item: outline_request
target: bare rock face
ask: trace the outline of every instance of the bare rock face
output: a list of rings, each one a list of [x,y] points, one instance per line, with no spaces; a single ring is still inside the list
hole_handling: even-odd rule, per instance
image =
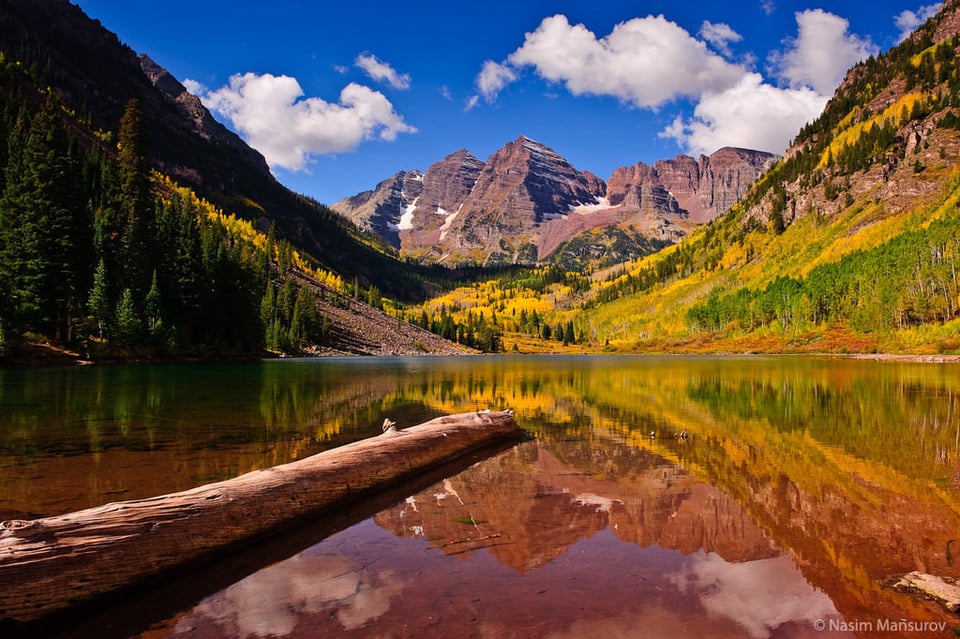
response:
[[[728,147],[698,159],[682,155],[650,165],[643,163],[616,169],[607,183],[588,171],[579,171],[553,150],[522,135],[497,151],[484,163],[463,149],[430,166],[425,174],[403,171],[375,188],[331,206],[361,226],[384,237],[404,254],[425,261],[452,263],[537,263],[563,255],[562,262],[572,268],[585,261],[608,263],[632,258],[681,239],[694,225],[713,219],[734,204],[775,158],[772,154]]]
[[[216,121],[197,96],[192,95],[175,77],[145,54],[140,54],[139,60],[142,71],[159,92],[163,100],[174,107],[183,122],[189,126],[193,132],[205,140],[229,147],[251,165],[265,175],[270,175],[269,168],[263,156],[243,142],[241,138]],[[186,168],[165,163],[164,168],[174,175],[181,175],[189,171],[189,176],[195,179],[199,179],[199,172]]]
[[[704,208],[703,200],[700,196],[704,178],[703,165],[708,159],[701,155],[699,162],[687,155],[678,155],[672,160],[662,160],[655,163],[653,169],[659,181],[670,196],[673,201],[669,204],[664,203],[664,208],[659,210],[669,214],[682,214],[689,218],[699,219],[705,216],[700,215]],[[672,206],[676,203],[676,209]],[[715,215],[723,211],[718,211]]]
[[[507,144],[489,158],[466,202],[468,211],[486,211],[507,213],[524,221],[542,222],[547,219],[564,215],[575,205],[594,203],[602,192],[591,192],[591,188],[597,189],[596,177],[591,181],[553,150],[522,135],[516,140]]]
[[[764,152],[725,147],[708,156],[701,155],[698,161],[689,156],[680,155],[672,160],[657,161],[652,167],[643,163],[615,170],[609,181],[607,196],[611,204],[638,211],[652,210],[664,215],[680,215],[690,222],[701,223],[711,220],[727,210],[742,196],[771,163],[775,156]]]
[[[424,176],[423,206],[435,206],[448,210],[453,210],[461,205],[473,189],[484,166],[483,162],[478,159],[466,150],[462,149],[431,165]]]
[[[349,218],[360,228],[375,233],[395,247],[400,248],[400,230],[408,227],[408,220],[417,199],[423,191],[423,174],[418,171],[401,171],[392,177],[379,183],[373,190],[360,193],[333,204],[331,208]]]
[[[656,211],[666,214],[679,214],[681,209],[675,198],[663,183],[657,169],[641,162],[631,167],[624,167],[616,169],[608,182],[607,198],[610,205],[631,211]]]
[[[446,238],[450,224],[458,214],[465,200],[472,190],[485,164],[466,150],[460,150],[431,165],[423,176],[421,193],[412,210],[409,221],[400,232],[401,250],[407,254],[419,257],[433,254],[433,259],[439,257],[438,249]]]
[[[444,241],[445,254],[465,255],[469,260],[479,262],[532,262],[539,258],[536,246],[539,225],[549,220],[563,218],[575,207],[586,204],[596,204],[603,193],[603,183],[595,176],[581,173],[553,150],[522,135],[498,150],[487,160],[471,192],[464,202],[459,215],[453,220]]]
[[[699,160],[683,155],[649,165],[642,163],[616,169],[607,184],[605,201],[610,208],[582,207],[562,219],[549,222],[538,246],[540,259],[547,256],[568,268],[574,268],[586,262],[609,264],[635,257],[680,240],[695,225],[710,221],[730,208],[773,161],[774,156],[768,153],[724,147],[708,157],[701,155]]]
[[[724,212],[734,205],[747,191],[760,175],[773,164],[776,156],[764,152],[728,147],[723,147],[708,157],[700,156],[701,185],[698,194],[702,208],[711,219]]]
[[[587,182],[587,186],[590,193],[594,194],[597,198],[601,198],[605,196],[607,189],[606,183],[600,178],[591,172],[586,170],[581,173]]]

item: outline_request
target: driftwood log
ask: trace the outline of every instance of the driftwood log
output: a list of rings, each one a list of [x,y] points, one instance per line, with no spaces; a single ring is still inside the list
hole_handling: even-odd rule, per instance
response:
[[[385,422],[385,433],[293,462],[180,492],[151,498],[118,502],[63,515],[33,520],[0,522],[0,621],[17,624],[36,620],[198,559],[214,551],[221,550],[272,531],[323,510],[348,503],[443,462],[523,434],[509,412],[483,412],[446,416],[400,431]]]
[[[895,588],[917,591],[938,601],[950,612],[960,612],[960,585],[946,581],[942,577],[915,571],[902,576],[894,585]]]

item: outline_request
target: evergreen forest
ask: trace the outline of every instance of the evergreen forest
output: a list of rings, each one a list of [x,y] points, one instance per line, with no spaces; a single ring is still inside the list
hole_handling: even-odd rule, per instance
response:
[[[243,354],[261,353],[265,347],[296,353],[307,344],[320,341],[325,327],[312,293],[286,275],[294,253],[288,244],[266,237],[218,211],[191,192],[152,172],[147,161],[149,145],[139,102],[133,98],[126,105],[116,133],[91,134],[52,91],[38,92],[20,64],[3,61],[0,70],[0,134],[7,143],[0,156],[4,168],[0,180],[0,354],[26,343],[42,342],[73,347],[84,356]]]

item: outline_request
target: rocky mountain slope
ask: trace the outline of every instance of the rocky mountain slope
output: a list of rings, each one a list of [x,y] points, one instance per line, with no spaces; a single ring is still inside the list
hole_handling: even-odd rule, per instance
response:
[[[463,149],[430,166],[425,173],[404,170],[373,189],[338,202],[331,207],[401,249],[402,253],[424,261],[451,263],[535,263],[553,260],[569,266],[604,259],[611,262],[641,255],[683,237],[691,227],[710,220],[729,208],[773,161],[771,154],[727,147],[697,160],[687,156],[617,169],[606,183],[588,171],[579,171],[554,150],[523,135],[499,149],[484,163]]]
[[[254,223],[264,233],[275,222],[277,235],[309,254],[325,268],[364,285],[375,285],[386,294],[409,300],[425,296],[423,282],[442,277],[442,273],[420,269],[414,263],[401,266],[387,246],[364,234],[325,206],[290,191],[273,177],[262,155],[215,120],[196,97],[188,93],[180,82],[145,54],[140,55],[68,0],[0,0],[0,49],[8,60],[17,60],[35,75],[38,86],[52,88],[72,111],[80,115],[93,132],[115,132],[125,105],[134,97],[142,104],[147,132],[150,165],[216,205]]]
[[[214,119],[201,102],[147,55],[139,55],[68,0],[0,0],[0,66],[4,84],[0,137],[0,179],[5,198],[17,188],[25,193],[22,208],[8,207],[0,214],[0,357],[13,356],[42,338],[65,354],[92,335],[97,356],[118,356],[245,353],[262,348],[300,352],[319,340],[326,351],[348,353],[462,352],[459,348],[353,300],[330,306],[317,287],[318,301],[303,300],[301,318],[317,316],[309,337],[294,327],[290,304],[278,311],[274,299],[293,277],[315,275],[342,292],[370,292],[404,302],[417,301],[442,287],[445,278],[463,277],[464,273],[400,262],[393,250],[322,205],[295,194],[274,179],[263,157]],[[63,281],[70,291],[67,312],[45,310],[59,303],[52,286],[27,286],[37,278],[8,275],[25,272],[26,241],[45,223],[34,203],[44,201],[47,192],[62,197],[61,213],[71,223],[45,224],[45,242],[36,252],[48,260],[56,245],[62,262],[51,281]],[[8,158],[7,149],[28,139],[51,140],[36,154],[72,168],[32,187]],[[117,168],[138,179],[117,185]],[[124,330],[117,309],[125,299]],[[317,337],[322,316],[327,341]],[[92,237],[101,231],[108,239],[95,243]],[[9,304],[13,291],[24,304]],[[89,317],[98,325],[91,334]]]
[[[303,274],[299,274],[298,278],[301,283],[312,288],[316,292],[320,313],[330,321],[330,330],[321,344],[311,349],[311,355],[346,355],[461,355],[475,351],[466,347],[453,343],[419,327],[391,316],[362,302],[340,293]]]

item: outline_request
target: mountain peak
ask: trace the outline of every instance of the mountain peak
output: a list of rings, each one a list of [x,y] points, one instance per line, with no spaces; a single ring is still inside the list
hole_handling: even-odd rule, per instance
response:
[[[381,186],[332,205],[364,228],[373,229],[408,255],[419,259],[458,262],[517,261],[527,263],[542,261],[562,243],[583,232],[601,226],[634,225],[660,242],[677,240],[690,225],[711,219],[733,204],[774,159],[771,154],[728,146],[698,160],[684,155],[649,166],[642,163],[616,170],[608,183],[587,171],[579,171],[551,148],[523,134],[499,148],[483,163],[464,148],[431,165],[423,176],[421,190]]]
[[[471,165],[482,169],[483,162],[469,151],[464,148],[448,155],[441,161],[454,162],[458,162],[462,165]]]
[[[548,146],[524,135],[522,135],[514,141],[505,145],[499,150],[510,154],[515,147],[521,149],[531,155],[531,159],[546,158],[546,161],[557,162],[555,161],[567,162],[555,150]]]

